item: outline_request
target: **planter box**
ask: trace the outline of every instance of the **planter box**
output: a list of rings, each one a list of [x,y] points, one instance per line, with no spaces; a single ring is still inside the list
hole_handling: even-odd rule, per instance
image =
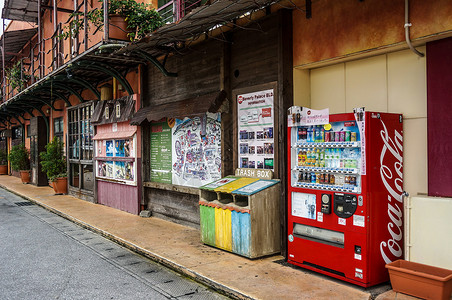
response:
[[[452,292],[452,270],[444,269],[418,263],[402,260],[398,260],[386,265],[389,272],[391,284],[394,291],[426,299],[434,299],[449,300]]]

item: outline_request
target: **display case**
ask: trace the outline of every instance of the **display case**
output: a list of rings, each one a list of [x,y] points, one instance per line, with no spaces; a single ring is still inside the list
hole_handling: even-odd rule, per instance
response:
[[[136,171],[136,133],[129,137],[118,137],[114,139],[110,138],[97,140],[95,144],[96,148],[96,179],[101,179],[103,180],[132,185],[136,185],[136,180],[137,176]]]
[[[200,198],[199,202],[200,208],[201,238],[203,243],[250,258],[255,258],[280,252],[280,233],[279,212],[280,180],[275,180],[229,176],[204,186],[200,188]]]
[[[355,122],[332,122],[327,125],[301,126],[297,126],[291,127],[290,133],[291,137],[291,149],[290,153],[291,157],[291,183],[292,187],[300,187],[304,188],[356,193],[360,193],[361,189],[361,168],[362,164],[360,132]]]

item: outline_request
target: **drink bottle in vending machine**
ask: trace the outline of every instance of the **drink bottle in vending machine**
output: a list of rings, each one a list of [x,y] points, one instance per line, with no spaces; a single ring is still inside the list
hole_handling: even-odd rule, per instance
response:
[[[384,264],[403,258],[403,159],[403,142],[402,115],[386,113],[366,112],[361,108],[353,113],[329,115],[328,121],[321,124],[307,124],[304,118],[292,118],[295,113],[310,109],[294,107],[289,115],[288,142],[288,163],[289,167],[288,200],[288,262],[295,265],[337,278],[364,287],[372,286],[390,280]]]

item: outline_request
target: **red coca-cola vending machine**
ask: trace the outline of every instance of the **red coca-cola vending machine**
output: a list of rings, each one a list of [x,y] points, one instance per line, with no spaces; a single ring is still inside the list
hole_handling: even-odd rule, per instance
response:
[[[337,278],[364,287],[372,286],[390,280],[384,264],[403,257],[403,183],[402,179],[403,165],[403,130],[402,115],[398,114],[367,112],[362,108],[350,113],[329,115],[323,111],[318,111],[292,106],[289,110],[288,123],[289,182],[288,187],[288,262],[295,265]]]

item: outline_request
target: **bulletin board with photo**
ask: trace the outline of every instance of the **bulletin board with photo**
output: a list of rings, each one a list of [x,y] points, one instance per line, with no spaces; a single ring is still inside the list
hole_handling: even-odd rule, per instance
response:
[[[274,153],[275,149],[274,136],[274,89],[269,89],[250,93],[237,95],[237,114],[238,148],[238,168],[267,169],[274,170]]]

